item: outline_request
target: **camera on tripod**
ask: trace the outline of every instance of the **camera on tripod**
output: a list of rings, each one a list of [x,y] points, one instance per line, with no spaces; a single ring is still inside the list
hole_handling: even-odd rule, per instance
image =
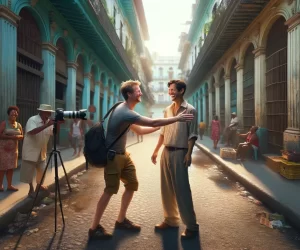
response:
[[[59,108],[57,109],[56,110],[55,120],[58,121],[64,121],[64,119],[77,119],[86,120],[86,114],[87,110],[85,109],[84,109],[77,111],[64,111],[63,109]]]

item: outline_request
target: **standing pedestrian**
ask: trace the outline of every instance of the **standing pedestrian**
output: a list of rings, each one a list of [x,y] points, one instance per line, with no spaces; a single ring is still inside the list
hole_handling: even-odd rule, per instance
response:
[[[211,138],[213,141],[214,146],[212,147],[215,149],[217,149],[217,145],[220,139],[220,137],[221,127],[220,122],[217,115],[215,116],[214,117],[214,118],[211,123]]]
[[[99,223],[106,208],[113,194],[117,194],[121,180],[124,184],[125,188],[122,198],[120,211],[116,222],[115,223],[115,228],[134,231],[138,231],[142,228],[126,218],[126,212],[133,197],[134,191],[138,191],[138,183],[135,166],[131,159],[130,154],[125,151],[127,137],[127,133],[124,134],[112,147],[107,156],[108,161],[104,171],[105,188],[98,202],[93,222],[88,234],[90,239],[106,239],[111,237],[112,235],[105,230]],[[141,100],[142,93],[140,89],[140,82],[130,80],[122,83],[120,90],[125,100],[125,102],[117,106],[110,116],[107,126],[106,144],[109,145],[125,130],[130,128],[133,132],[140,135],[151,133],[158,130],[160,126],[167,125],[179,121],[183,122],[192,120],[194,115],[188,114],[179,114],[174,117],[158,119],[151,119],[140,115],[133,110],[134,108]]]
[[[206,125],[203,121],[202,119],[201,122],[199,124],[199,131],[200,139],[203,140],[203,136],[206,128]]]
[[[23,133],[22,126],[16,121],[19,114],[19,108],[15,106],[10,106],[7,111],[8,118],[0,124],[0,192],[4,191],[3,182],[4,175],[6,174],[7,182],[7,191],[18,191],[18,189],[12,185],[13,173],[14,169],[17,168],[18,156],[18,141],[23,139]]]
[[[22,161],[20,175],[20,181],[29,184],[29,191],[28,195],[33,198],[34,190],[32,182],[34,174],[34,170],[36,169],[36,181],[37,185],[36,190],[37,190],[39,184],[41,190],[47,190],[47,187],[41,184],[43,174],[46,166],[47,145],[50,137],[53,133],[53,127],[54,121],[50,117],[53,111],[50,105],[45,104],[41,104],[37,110],[39,111],[38,115],[33,116],[28,119],[25,129],[25,135],[23,144],[22,155]]]
[[[192,158],[192,151],[198,136],[197,133],[197,112],[194,107],[186,102],[183,97],[186,90],[186,83],[180,80],[173,80],[168,83],[169,93],[173,103],[164,110],[164,117],[168,118],[172,118],[182,112],[189,114],[193,114],[194,118],[190,123],[177,123],[171,124],[162,128],[156,147],[151,158],[152,162],[156,165],[156,160],[160,147],[164,144],[164,148],[161,157],[160,165],[161,169],[161,189],[162,201],[164,212],[164,221],[160,224],[155,225],[155,229],[160,230],[165,230],[171,228],[175,228],[179,226],[180,216],[186,227],[185,231],[181,235],[182,240],[196,237],[199,233],[199,226],[196,220],[193,203],[188,174],[188,168],[191,164]]]
[[[232,113],[231,114],[231,121],[229,125],[226,129],[227,138],[227,142],[226,146],[228,146],[233,145],[231,146],[235,147],[236,141],[236,134],[238,126],[238,118],[235,112],[234,112]]]
[[[71,139],[72,148],[74,149],[73,156],[77,155],[77,157],[80,157],[81,152],[83,144],[83,139],[84,133],[82,125],[82,121],[79,119],[74,119],[70,126],[70,130],[69,135]],[[78,147],[78,151],[77,149]]]

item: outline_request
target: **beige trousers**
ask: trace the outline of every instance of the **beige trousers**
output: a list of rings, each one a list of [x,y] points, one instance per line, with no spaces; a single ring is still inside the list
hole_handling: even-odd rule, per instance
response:
[[[181,218],[183,222],[189,230],[195,231],[199,230],[199,226],[196,221],[196,216],[194,210],[191,191],[189,182],[188,173],[188,168],[183,165],[184,158],[188,150],[182,150],[170,151],[164,147],[161,158],[161,187],[162,201],[164,212],[165,221],[164,222],[171,226],[178,226]]]

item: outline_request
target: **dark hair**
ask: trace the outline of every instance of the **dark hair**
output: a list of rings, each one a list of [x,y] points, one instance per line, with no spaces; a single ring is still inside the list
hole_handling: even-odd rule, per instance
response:
[[[186,83],[184,81],[180,80],[170,80],[168,83],[168,87],[169,87],[173,84],[177,85],[176,86],[177,91],[182,91],[180,90],[184,89],[183,96],[186,90]]]
[[[16,106],[9,106],[7,110],[7,115],[9,115],[12,110],[14,110],[18,112],[19,115],[19,108]]]
[[[218,121],[216,120],[218,120],[218,116],[216,114],[214,117],[214,120]]]
[[[252,126],[254,130],[255,133],[257,131],[259,127],[257,126]]]

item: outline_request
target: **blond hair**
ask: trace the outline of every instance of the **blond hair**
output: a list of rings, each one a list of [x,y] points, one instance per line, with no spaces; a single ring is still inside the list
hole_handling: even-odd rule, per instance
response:
[[[134,91],[133,87],[136,86],[140,86],[141,84],[140,82],[136,80],[137,81],[131,80],[126,81],[121,83],[121,87],[120,90],[122,95],[125,100],[129,99],[128,98],[128,92],[131,93],[135,92]]]

